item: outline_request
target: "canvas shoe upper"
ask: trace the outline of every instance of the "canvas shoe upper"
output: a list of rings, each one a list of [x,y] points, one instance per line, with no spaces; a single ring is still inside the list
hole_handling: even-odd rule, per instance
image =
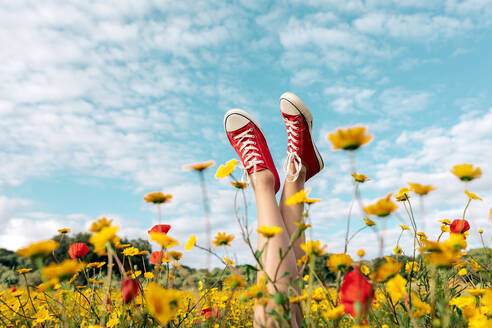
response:
[[[280,98],[280,110],[286,126],[288,139],[287,153],[287,157],[284,168],[285,173],[288,181],[296,181],[303,164],[306,168],[306,181],[323,169],[324,165],[322,158],[314,143],[312,136],[312,114],[302,100],[294,94],[290,92],[286,92]],[[291,172],[291,163],[294,167],[294,172]]]
[[[244,169],[249,176],[255,177],[255,173],[266,169],[271,171],[274,176],[275,182],[275,193],[280,189],[280,180],[272,158],[265,138],[260,126],[250,114],[240,109],[232,109],[225,114],[224,119],[224,125],[226,133],[231,144],[234,148],[239,156]]]

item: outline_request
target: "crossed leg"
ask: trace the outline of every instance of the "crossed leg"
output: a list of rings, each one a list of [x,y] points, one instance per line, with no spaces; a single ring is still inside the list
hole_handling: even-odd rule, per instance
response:
[[[292,234],[297,231],[297,227],[294,223],[302,220],[302,213],[303,209],[302,204],[291,206],[285,205],[285,200],[303,188],[304,184],[306,169],[303,167],[297,180],[293,182],[286,181],[284,187],[279,206],[277,203],[274,190],[274,178],[272,173],[268,170],[261,171],[256,173],[256,184],[252,178],[252,184],[255,191],[255,195],[258,215],[258,225],[273,226],[278,226],[283,229],[282,233],[272,238],[269,242],[263,254],[262,261],[266,274],[272,279],[279,279],[276,286],[280,292],[287,292],[291,282],[298,277],[297,260],[302,257],[302,251],[299,246],[304,240],[304,235],[296,241],[293,248],[283,261],[277,271],[280,260],[279,248],[285,254]],[[276,307],[272,299],[266,306],[257,305],[255,309],[255,327],[274,327],[276,323],[271,317],[265,313]],[[292,304],[292,319],[291,323],[292,327],[300,327],[302,320],[302,314],[299,306]],[[258,249],[261,250],[267,241],[263,236],[258,235]],[[270,284],[268,287],[271,293],[274,291],[274,286]],[[279,280],[287,271],[290,275]]]
[[[252,184],[255,191],[255,195],[258,215],[258,225],[273,226],[281,227],[284,231],[270,239],[262,255],[262,261],[265,273],[273,280],[277,279],[276,287],[280,292],[287,293],[289,287],[292,280],[298,275],[295,255],[292,249],[287,255],[276,272],[280,262],[279,249],[282,249],[284,255],[287,250],[290,238],[289,234],[275,197],[274,186],[274,178],[272,173],[268,170],[264,170],[256,173],[256,182],[252,178]],[[267,312],[276,308],[275,302],[271,300],[265,305],[255,305],[254,324],[255,327],[279,327],[273,318]],[[292,315],[291,326],[294,328],[299,328],[297,321],[300,314],[300,309],[296,306],[292,306]],[[261,250],[267,241],[263,236],[258,235],[258,249]],[[271,284],[266,285],[270,293],[275,293],[275,287]],[[282,276],[288,272],[289,276]]]

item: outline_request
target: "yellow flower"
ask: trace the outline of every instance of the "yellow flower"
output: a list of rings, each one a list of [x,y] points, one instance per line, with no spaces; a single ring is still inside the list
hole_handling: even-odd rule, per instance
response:
[[[480,229],[477,231],[481,234],[483,234],[484,230],[482,229]]]
[[[363,218],[364,221],[367,226],[374,226],[377,224],[374,221],[368,218]]]
[[[464,191],[464,192],[468,197],[471,200],[483,200],[483,199],[479,197],[474,193],[470,192],[467,190]]]
[[[186,165],[182,168],[185,170],[193,170],[201,172],[210,167],[216,164],[215,163],[213,160],[212,160],[204,162]]]
[[[45,257],[52,253],[58,246],[59,245],[56,241],[52,240],[46,240],[48,241],[43,241],[35,243],[33,243],[26,247],[18,250],[17,254],[24,257]]]
[[[328,136],[328,140],[332,143],[334,151],[340,149],[351,151],[358,149],[361,146],[365,144],[372,140],[372,135],[366,135],[366,127],[362,126],[356,126],[345,129],[338,128],[336,132],[330,133]]]
[[[399,274],[395,276],[386,283],[387,290],[393,303],[394,304],[395,304],[406,294],[406,290],[405,285],[406,287],[407,280],[404,278]]]
[[[458,262],[463,254],[460,253],[460,249],[455,247],[455,242],[447,242],[441,243],[425,240],[424,245],[421,249],[421,251],[426,252],[427,258],[429,261],[439,267],[444,267],[449,266]],[[461,242],[457,241],[458,245]]]
[[[92,263],[88,263],[86,267],[88,269],[97,267],[99,262],[90,262]]]
[[[16,270],[19,274],[24,274],[32,271],[32,268],[23,268]]]
[[[147,194],[144,198],[144,200],[148,203],[160,204],[165,203],[171,200],[172,196],[171,194],[164,194],[161,192],[154,192]]]
[[[149,251],[140,251],[135,255],[139,256],[141,255],[145,255],[149,254]]]
[[[35,316],[36,318],[37,319],[33,322],[37,325],[36,326],[39,324],[40,326],[44,326],[44,322],[50,320],[52,320],[50,313],[45,307],[43,307],[37,311]]]
[[[463,276],[467,274],[467,272],[466,268],[463,268],[459,270],[457,274],[461,276]]]
[[[235,262],[234,262],[227,257],[223,257],[225,258],[223,259],[226,264],[226,265],[230,266],[234,266],[235,264]]]
[[[447,225],[444,224],[440,226],[441,231],[444,232],[450,232],[450,229],[448,225]]]
[[[180,291],[172,289],[165,289],[155,283],[149,283],[145,292],[145,298],[149,312],[161,325],[166,325],[170,321],[176,318],[177,313],[183,306],[183,297]]]
[[[302,203],[306,203],[310,204],[321,201],[319,200],[321,199],[310,199],[307,197],[310,191],[309,189],[305,190],[301,190],[288,198],[285,202],[286,205],[294,205]]]
[[[473,271],[475,271],[475,272],[483,268],[473,259],[470,259],[470,261],[473,267]]]
[[[448,240],[444,242],[444,244],[448,244],[453,247],[457,250],[464,249],[467,247],[467,243],[465,238],[466,237],[461,234],[459,234],[451,233]]]
[[[408,183],[413,191],[417,194],[421,196],[426,195],[430,192],[436,189],[434,186],[430,185],[423,185],[418,183],[408,182]]]
[[[258,304],[266,304],[268,301],[268,290],[266,284],[265,279],[260,279],[260,281],[256,284],[251,285],[248,289],[246,294],[250,299],[254,299]]]
[[[476,302],[475,297],[471,296],[457,296],[459,297],[454,297],[449,303],[449,305],[455,306],[462,310],[463,315],[467,318],[470,318],[476,315]]]
[[[103,228],[111,226],[112,221],[113,221],[112,219],[108,220],[107,218],[103,217],[97,221],[93,222],[90,229],[90,232],[98,232],[102,230]]]
[[[327,261],[327,265],[331,271],[336,272],[340,271],[344,271],[349,268],[352,262],[352,258],[347,254],[332,254]]]
[[[72,230],[67,228],[61,228],[63,229],[59,229],[58,232],[62,234],[66,234],[70,232]]]
[[[484,308],[488,309],[483,312],[486,312],[484,313],[490,316],[492,315],[492,288],[488,288],[485,292],[481,299],[481,303],[482,309],[486,309]]]
[[[103,280],[99,281],[92,278],[90,278],[89,277],[88,282],[95,284],[101,284],[99,285],[105,284],[105,281]]]
[[[408,188],[404,187],[402,188],[401,188],[395,196],[397,201],[406,201],[410,198],[409,195],[409,194],[412,190]]]
[[[402,254],[402,250],[401,247],[397,246],[393,249],[395,255],[400,255]]]
[[[324,250],[327,246],[326,244],[321,247],[320,240],[315,240],[317,241],[306,241],[306,243],[301,243],[300,248],[305,252],[307,256],[311,256],[313,254],[316,256],[320,256],[324,254]]]
[[[175,261],[179,261],[182,257],[182,252],[174,251],[170,251],[167,253],[167,257],[170,258],[174,259]]]
[[[154,274],[151,272],[145,272],[144,275],[145,278],[148,279],[152,279],[154,278]]]
[[[316,199],[308,198],[304,200],[304,203],[309,204],[313,204],[317,202],[319,202],[322,200],[320,199]]]
[[[243,289],[246,285],[245,281],[244,280],[241,276],[236,274],[233,274],[227,278],[224,282],[223,284],[231,289]]]
[[[469,318],[468,321],[468,328],[473,328],[492,327],[492,319],[489,319],[486,315],[482,314],[477,310],[475,315],[474,316]]]
[[[423,232],[417,232],[417,236],[418,236],[420,240],[427,240],[427,237],[425,233]]]
[[[22,296],[23,292],[24,294],[23,290],[17,290],[11,293],[12,298],[13,297],[18,297]]]
[[[405,271],[408,275],[413,269],[413,272],[417,272],[419,271],[419,267],[417,262],[412,261],[405,263]]]
[[[141,270],[137,270],[133,272],[131,271],[125,273],[130,277],[130,278],[135,279],[141,275],[142,273],[142,271]]]
[[[455,165],[452,170],[451,172],[461,180],[464,181],[470,181],[477,178],[481,177],[482,172],[480,168],[478,167],[474,168],[472,164],[463,164],[459,165]]]
[[[430,305],[426,303],[421,301],[417,294],[412,292],[413,315],[419,318],[422,316],[430,313],[431,309]]]
[[[298,303],[308,298],[308,296],[306,292],[304,291],[301,295],[293,297],[290,297],[289,300],[290,303]]]
[[[139,251],[138,248],[133,247],[129,247],[125,249],[124,248],[123,254],[126,256],[133,256],[138,255]]]
[[[312,294],[312,299],[317,302],[320,302],[326,299],[326,297],[324,289],[321,287],[319,287],[315,289]],[[309,274],[304,277],[304,281],[307,281],[309,278]],[[306,279],[306,276],[307,276],[308,279]]]
[[[441,222],[443,224],[447,225],[451,225],[451,224],[450,220],[446,219],[442,219],[444,220],[439,220],[439,222]]]
[[[111,242],[118,245],[120,239],[116,236],[116,232],[119,230],[119,226],[107,226],[102,228],[98,233],[90,237],[89,242],[94,245],[94,252],[99,255],[104,255],[106,252],[106,243]]]
[[[224,232],[219,232],[216,236],[214,241],[211,242],[217,247],[224,245],[225,246],[230,246],[230,244],[234,239],[234,235],[228,235]]]
[[[171,248],[177,246],[179,244],[177,240],[169,236],[165,233],[157,232],[149,232],[149,235],[152,241],[156,242],[158,244],[162,247],[168,249],[166,248]]]
[[[392,259],[389,261],[384,263],[380,266],[377,269],[371,276],[371,279],[379,282],[383,282],[386,281],[397,274],[400,270],[401,266],[401,264]]]
[[[42,276],[48,279],[52,279],[54,278],[63,280],[63,279],[71,277],[74,274],[79,272],[84,269],[85,263],[80,262],[68,259],[59,264],[56,263],[52,263],[46,266],[42,270]]]
[[[365,256],[365,251],[364,249],[360,249],[357,251],[357,255],[362,258],[363,257]]]
[[[129,244],[118,244],[114,246],[118,249],[123,249],[127,248],[131,246],[131,244],[127,243]]]
[[[50,288],[54,286],[58,283],[59,280],[57,278],[53,278],[46,282],[44,282],[38,285],[37,287],[37,291],[42,292],[43,292]]]
[[[116,327],[119,325],[120,321],[118,317],[118,313],[117,312],[113,312],[111,316],[105,326],[109,328]]]
[[[410,228],[405,225],[399,224],[401,225],[399,225],[402,230],[410,230]]]
[[[374,215],[381,217],[385,217],[392,213],[393,212],[398,208],[396,204],[391,201],[391,199],[392,193],[389,193],[386,197],[379,200],[374,204],[369,205],[364,208],[364,210],[367,214]]]
[[[306,230],[312,226],[309,224],[307,224],[303,222],[295,222],[295,224],[301,232]]]
[[[245,189],[247,187],[247,183],[246,182],[232,181],[230,182],[232,186],[238,189]]]
[[[344,315],[345,314],[344,309],[344,305],[342,304],[338,306],[327,311],[326,312],[324,315],[324,317],[328,320],[332,320],[337,319]]]
[[[482,296],[484,293],[485,295],[486,289],[468,289],[466,290],[465,291],[474,296]]]
[[[276,226],[272,226],[270,227],[262,225],[257,230],[257,232],[264,236],[266,238],[271,238],[278,234],[279,234],[284,230],[280,227]]]
[[[363,183],[366,181],[372,180],[365,175],[363,174],[352,173],[351,175],[354,179],[356,182]]]
[[[185,245],[185,250],[188,251],[189,251],[196,245],[197,239],[196,235],[192,235],[188,240],[186,244]]]
[[[369,266],[368,268],[366,265],[362,265],[360,268],[360,272],[365,275],[368,275],[370,272]]]
[[[234,170],[237,164],[237,160],[236,159],[232,159],[228,161],[224,167],[224,165],[220,165],[217,171],[215,176],[217,179],[221,179],[226,177],[230,175]]]

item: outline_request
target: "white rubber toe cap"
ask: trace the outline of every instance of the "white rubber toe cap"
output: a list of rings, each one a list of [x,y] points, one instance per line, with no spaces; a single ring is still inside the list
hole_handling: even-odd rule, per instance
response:
[[[310,127],[312,126],[312,115],[308,108],[300,98],[291,92],[285,92],[280,98],[280,108],[283,113],[290,115],[297,115],[301,114],[304,116]]]
[[[251,122],[257,126],[263,134],[263,132],[261,127],[258,123],[250,114],[245,111],[241,109],[230,109],[224,116],[224,127],[226,132],[232,132],[238,130],[246,125]]]
[[[249,123],[250,121],[247,117],[246,112],[240,109],[231,109],[225,114],[224,119],[224,127],[226,131],[226,132],[230,132],[235,131],[243,127]]]

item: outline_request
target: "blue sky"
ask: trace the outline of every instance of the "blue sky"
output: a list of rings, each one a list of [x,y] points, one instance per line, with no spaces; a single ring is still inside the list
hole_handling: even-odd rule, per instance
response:
[[[332,152],[325,136],[339,126],[367,125],[375,140],[357,153],[357,169],[374,179],[361,188],[366,204],[413,181],[436,185],[439,189],[425,200],[425,218],[431,239],[438,233],[437,218],[458,218],[465,202],[464,187],[449,171],[454,164],[473,163],[483,168],[483,177],[467,186],[485,199],[473,203],[469,214],[474,223],[470,244],[477,244],[477,228],[484,228],[486,240],[491,241],[487,214],[492,205],[492,152],[492,98],[490,91],[492,36],[492,2],[484,0],[448,1],[411,0],[407,1],[182,1],[49,1],[5,1],[0,4],[0,84],[0,247],[16,249],[28,243],[50,237],[61,227],[71,227],[74,232],[86,230],[90,222],[104,215],[115,219],[123,236],[146,238],[146,231],[155,221],[155,210],[142,201],[145,193],[158,190],[175,195],[172,202],[164,207],[164,221],[173,225],[172,234],[183,242],[194,232],[204,241],[204,228],[197,175],[181,170],[185,164],[212,159],[221,164],[235,155],[223,132],[222,117],[229,108],[242,108],[252,113],[263,127],[279,172],[286,154],[286,134],[279,112],[278,99],[283,92],[292,91],[301,97],[315,115],[314,133],[327,168],[309,183],[313,195],[324,200],[313,209],[314,237],[327,243],[329,252],[339,252],[343,247],[343,234],[351,190],[347,154]],[[233,192],[227,184],[213,179],[214,168],[206,174],[211,196],[214,232],[227,231],[237,235],[232,252],[241,264],[252,257],[243,251],[232,211]],[[375,235],[362,233],[350,248],[351,252],[376,243]],[[388,251],[399,232],[396,217],[387,220]],[[184,255],[185,264],[199,264],[203,256],[196,250]],[[353,213],[353,230],[361,226],[360,210]],[[369,246],[369,256],[377,253]]]

